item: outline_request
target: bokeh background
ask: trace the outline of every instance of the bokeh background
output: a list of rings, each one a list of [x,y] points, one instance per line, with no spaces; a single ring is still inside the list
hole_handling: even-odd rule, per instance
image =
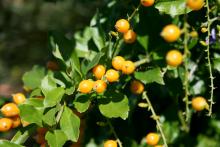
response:
[[[58,29],[62,31],[71,35],[77,30],[81,29],[88,25],[91,18],[95,13],[98,8],[102,9],[106,2],[105,0],[36,0],[0,0],[0,96],[6,97],[10,97],[10,94],[16,92],[20,91],[22,88],[22,82],[21,78],[24,72],[31,69],[34,64],[39,64],[45,66],[47,61],[52,58],[48,48],[48,31]]]

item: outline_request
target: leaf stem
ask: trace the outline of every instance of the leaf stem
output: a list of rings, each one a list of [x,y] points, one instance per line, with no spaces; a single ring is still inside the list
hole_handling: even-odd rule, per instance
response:
[[[135,8],[135,9],[132,13],[128,18],[128,21],[130,21],[136,14],[138,12],[141,5],[141,4],[140,2],[137,8]]]
[[[149,99],[147,95],[147,94],[146,90],[145,93],[144,91],[142,96],[144,100],[145,98],[146,102],[147,100],[148,106],[152,114],[152,117],[156,122],[158,128],[162,137],[163,141],[165,147],[168,147],[166,139],[162,128],[162,125],[160,121],[158,116],[157,116],[153,107],[150,100]]]
[[[183,100],[185,103],[185,117],[186,115],[185,119],[187,123],[188,121],[190,116],[189,111],[189,77],[188,64],[189,52],[190,54],[188,47],[188,31],[187,14],[186,9],[185,7],[184,22],[184,29],[183,27],[184,33],[184,43],[183,41],[184,45],[184,67],[185,71],[184,78],[183,87],[185,92],[185,96],[184,96]]]
[[[110,128],[111,131],[116,139],[117,143],[118,143],[119,147],[123,147],[122,144],[122,143],[119,138],[114,128],[111,123],[111,122],[107,117],[107,123],[109,124]]]
[[[212,28],[210,28],[212,21],[211,21],[209,13],[210,13],[209,2],[209,0],[206,0],[207,16],[207,31],[208,29],[207,34],[208,32],[207,36],[208,34],[207,39],[207,49],[206,47],[207,54],[208,66],[209,70],[210,82],[211,83],[210,88],[211,88],[209,101],[210,103],[208,116],[211,116],[212,114],[212,107],[214,103],[213,101],[214,85],[214,79],[212,69],[210,55],[210,37],[209,39],[211,32],[210,34],[210,29]]]
[[[143,64],[151,62],[149,61],[151,60],[147,57],[145,58],[144,58],[140,60],[139,60],[134,63],[136,67],[137,67]]]

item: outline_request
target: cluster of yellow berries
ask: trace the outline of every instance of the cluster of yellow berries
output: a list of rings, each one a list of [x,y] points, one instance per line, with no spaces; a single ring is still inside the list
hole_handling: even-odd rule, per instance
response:
[[[133,73],[135,70],[135,65],[132,61],[126,60],[122,57],[121,56],[117,56],[112,59],[112,67],[115,69],[110,69],[106,71],[106,69],[104,65],[99,65],[101,64],[96,65],[92,70],[94,77],[95,75],[96,81],[88,80],[84,80],[79,83],[78,91],[85,94],[89,93],[93,90],[98,93],[102,93],[106,90],[107,86],[107,82],[110,83],[117,82],[119,79],[120,75],[119,71],[121,71],[123,75],[124,74],[128,75]],[[142,93],[144,89],[144,85],[140,82],[136,80],[134,80],[131,84],[131,91],[136,94],[138,94]]]
[[[21,120],[19,116],[20,111],[19,110],[19,109],[17,105],[23,103],[26,99],[26,98],[23,93],[19,93],[11,95],[13,96],[13,102],[8,103],[2,106],[1,111],[1,112],[4,117],[5,118],[0,118],[0,132],[4,132],[8,131],[13,128],[16,128],[21,125]]]

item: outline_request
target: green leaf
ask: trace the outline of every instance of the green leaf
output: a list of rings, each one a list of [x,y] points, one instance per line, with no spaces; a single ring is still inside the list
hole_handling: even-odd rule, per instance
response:
[[[119,93],[112,91],[108,91],[105,93],[105,97],[98,99],[99,107],[100,112],[105,116],[109,118],[116,118],[120,117],[125,120],[128,116],[129,108],[128,100],[126,96],[121,93]]]
[[[159,84],[164,85],[163,75],[161,71],[160,72],[160,68],[156,68],[143,72],[135,72],[135,78],[141,81],[146,84],[152,83],[155,82]]]
[[[54,89],[50,91],[48,91],[48,92],[45,96],[44,102],[44,106],[46,107],[50,107],[54,106],[61,101],[62,98],[65,92],[64,88],[60,87]]]
[[[43,110],[41,109],[37,109],[33,106],[26,104],[22,104],[20,105],[19,106],[20,111],[20,115],[22,119],[23,120],[24,120],[30,123],[34,123],[40,126],[42,126],[42,124]]]
[[[73,113],[71,109],[69,109],[66,105],[64,108],[64,112],[62,114],[60,121],[60,126],[61,130],[65,133],[69,141],[70,140],[74,142],[76,142],[77,141],[79,137],[79,133],[80,121],[79,117]]]
[[[63,131],[59,130],[54,130],[54,132],[52,132],[48,131],[45,137],[48,142],[49,146],[52,147],[62,147],[67,140],[67,138]]]
[[[45,75],[45,69],[42,67],[38,66],[34,66],[31,71],[29,71],[24,74],[22,78],[23,81],[25,86],[29,88],[34,89],[40,86],[41,82],[41,81]]]
[[[215,58],[213,61],[214,65],[214,69],[218,71],[219,73],[220,71],[220,58]]]
[[[184,0],[159,0],[161,1],[157,1],[156,5],[155,3],[155,8],[159,10],[161,12],[168,14],[172,16],[181,15],[185,13],[185,10],[186,6],[185,8],[186,1]],[[188,14],[191,10],[187,8],[187,12]]]
[[[34,90],[33,90],[30,95],[30,97],[38,96],[42,96],[41,90],[42,89],[38,88]]]
[[[91,102],[90,99],[89,101],[90,95],[86,94],[87,95],[83,94],[80,94],[76,95],[76,97],[73,103],[78,112],[83,113],[81,112],[85,112],[89,107]]]
[[[138,35],[137,40],[146,51],[148,50],[149,36],[145,35],[147,36],[139,36]]]
[[[90,63],[89,61],[89,63],[83,72],[84,75],[86,75],[86,73],[90,70],[96,65],[100,62],[99,61],[104,54],[103,52],[101,52],[97,53],[97,54],[93,59]]]
[[[52,75],[46,75],[43,79],[41,83],[41,89],[45,96],[49,91],[50,91],[56,88],[57,86],[53,79]]]
[[[100,52],[103,47],[104,49],[105,43],[104,37],[105,39],[104,32],[100,24],[100,16],[98,11],[93,17],[90,23],[90,26],[92,27],[90,27],[92,35],[92,38],[95,44],[99,50]]]
[[[79,59],[75,51],[72,52],[71,61],[71,65],[73,70],[75,70],[82,78],[82,73],[81,72]]]
[[[26,141],[29,137],[30,136],[34,133],[35,133],[36,129],[35,127],[37,126],[30,126],[32,127],[28,126],[29,128],[23,132],[20,130],[18,130],[11,140],[11,142],[15,143],[16,144],[22,144],[26,142]]]
[[[0,146],[3,147],[24,147],[24,146],[17,144],[14,143],[6,140],[0,140]]]
[[[44,114],[43,119],[44,123],[45,123],[50,126],[52,126],[56,124],[56,117],[55,116],[58,111],[59,111],[58,108],[55,107],[55,108],[50,109],[49,111]]]
[[[43,99],[37,98],[30,98],[26,100],[25,103],[26,104],[31,105],[35,107],[43,107],[44,106],[43,103]]]

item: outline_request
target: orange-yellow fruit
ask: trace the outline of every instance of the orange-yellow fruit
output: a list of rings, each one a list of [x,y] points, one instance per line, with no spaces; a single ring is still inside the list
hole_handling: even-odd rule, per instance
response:
[[[125,34],[124,32],[123,38],[126,43],[134,43],[136,40],[137,35],[136,34],[133,30],[128,30]]]
[[[106,68],[102,65],[96,65],[93,69],[92,71],[94,75],[96,78],[97,79],[101,79],[104,75],[106,71]]]
[[[178,26],[177,26],[173,24],[168,24],[170,25],[165,26],[162,31],[161,34],[162,38],[166,41],[169,42],[173,42],[177,40],[178,40],[179,36],[180,38],[181,32],[181,31]]]
[[[106,82],[102,80],[98,80],[94,82],[94,86],[93,87],[94,91],[96,91],[98,93],[102,93],[106,90],[107,86]]]
[[[139,81],[135,80],[131,82],[131,84],[130,89],[133,94],[141,94],[144,90],[144,85]]]
[[[131,61],[125,61],[124,63],[123,61],[122,68],[122,73],[125,74],[132,74],[135,70],[135,64]]]
[[[16,104],[20,104],[25,102],[26,98],[24,94],[20,93],[17,93],[12,95],[13,99],[13,100]]]
[[[84,80],[80,82],[78,90],[79,90],[79,92],[86,94],[91,92],[93,87],[94,82],[90,80]]]
[[[19,111],[20,112],[16,104],[14,103],[8,103],[4,105],[3,106],[1,109],[2,114],[6,117],[11,117],[19,115]]]
[[[20,126],[21,125],[21,121],[19,116],[16,116],[9,119],[13,120],[12,121],[12,128],[16,128]]]
[[[119,72],[113,69],[110,69],[106,72],[105,76],[108,82],[114,82],[118,81],[119,77]]]
[[[141,4],[146,7],[149,7],[153,5],[155,1],[153,0],[141,0]]]
[[[190,9],[195,10],[201,10],[199,9],[203,8],[204,4],[204,0],[187,0],[186,4]]]
[[[205,109],[208,109],[209,106],[208,105],[205,98],[198,96],[200,97],[196,97],[192,99],[192,105],[193,109],[197,111],[201,111]]]
[[[112,59],[112,64],[113,68],[117,70],[121,70],[123,63],[125,60],[124,58],[120,56],[117,56]]]
[[[177,50],[171,50],[167,53],[166,57],[166,61],[168,65],[175,67],[179,66],[183,61],[183,56],[181,52]]]
[[[149,133],[148,135],[147,133],[146,139],[146,143],[149,145],[153,146],[158,144],[160,137],[157,133]]]
[[[5,132],[10,130],[12,126],[12,120],[8,118],[0,118],[0,132]]]
[[[117,147],[117,142],[113,140],[108,140],[104,143],[104,147]]]
[[[155,145],[157,146],[153,146],[156,147],[163,147],[163,145]]]
[[[130,26],[130,25],[128,21],[124,19],[121,19],[117,21],[115,25],[116,30],[121,33],[125,33],[129,30]]]

